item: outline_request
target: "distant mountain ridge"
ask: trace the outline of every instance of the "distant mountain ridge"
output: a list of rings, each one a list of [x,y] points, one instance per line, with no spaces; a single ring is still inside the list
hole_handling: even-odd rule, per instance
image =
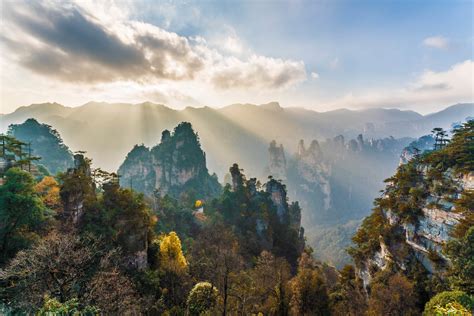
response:
[[[325,112],[318,112],[301,108],[283,107],[277,102],[260,105],[246,104],[235,104],[219,108],[204,107],[200,108],[189,107],[179,110],[169,108],[164,105],[147,102],[137,104],[119,103],[90,102],[78,107],[67,107],[57,103],[34,104],[20,108],[13,112],[1,116],[0,129],[5,132],[9,125],[21,123],[30,118],[49,124],[58,130],[67,144],[74,150],[85,150],[94,160],[95,165],[111,171],[117,170],[123,158],[134,145],[142,143],[148,146],[154,145],[164,129],[170,129],[183,121],[189,121],[201,137],[203,148],[208,154],[209,170],[222,177],[229,165],[236,161],[250,173],[257,174],[263,169],[266,161],[268,143],[274,139],[290,151],[296,151],[295,139],[315,139],[324,140],[340,134],[346,137],[354,137],[362,133],[366,139],[392,136],[397,137],[418,137],[429,133],[433,127],[439,126],[449,130],[452,123],[474,115],[474,104],[456,104],[440,112],[424,116],[416,112],[393,109],[370,109],[357,111],[344,109]]]

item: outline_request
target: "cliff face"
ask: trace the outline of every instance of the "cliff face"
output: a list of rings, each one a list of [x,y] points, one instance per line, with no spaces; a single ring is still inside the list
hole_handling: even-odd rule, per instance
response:
[[[359,274],[367,287],[378,272],[391,268],[413,276],[418,271],[443,279],[450,262],[443,252],[443,247],[451,238],[458,224],[467,225],[472,222],[474,177],[474,155],[472,154],[474,121],[471,121],[455,132],[450,144],[440,149],[416,155],[405,164],[401,164],[394,176],[386,180],[387,185],[382,196],[376,200],[372,214],[366,218],[353,238],[355,246],[349,250],[354,260]]]
[[[394,263],[400,270],[407,270],[415,261],[421,264],[429,274],[442,273],[450,262],[443,254],[442,249],[444,244],[451,238],[450,234],[457,224],[464,218],[464,214],[457,211],[455,205],[447,200],[455,199],[474,187],[474,173],[465,174],[455,177],[449,171],[444,173],[444,177],[453,181],[450,195],[443,198],[430,190],[425,202],[421,207],[421,212],[413,222],[407,221],[390,209],[383,209],[382,211],[385,228],[390,231],[395,239],[391,238],[387,241],[381,236],[378,248],[371,256],[358,263],[359,273],[367,286],[376,272],[385,269],[389,263]]]
[[[376,194],[380,190],[383,179],[390,175],[390,169],[395,169],[398,163],[399,153],[408,143],[410,139],[396,140],[392,138],[372,140],[365,140],[361,134],[355,139],[347,141],[341,135],[320,143],[316,140],[312,141],[309,146],[300,140],[295,154],[287,159],[282,145],[278,146],[275,141],[270,142],[269,150],[269,161],[266,173],[288,184],[290,198],[300,201],[304,213],[304,222],[306,226],[337,223],[342,224],[348,220],[359,219],[368,213],[365,209],[369,209]]]
[[[163,196],[167,194],[177,197],[183,192],[192,191],[200,198],[215,196],[220,190],[216,175],[209,175],[206,165],[206,159],[205,154],[202,150],[197,136],[193,130],[191,124],[185,122],[178,125],[172,133],[166,130],[162,133],[161,143],[150,150],[143,145],[134,147],[118,170],[120,177],[120,184],[125,187],[131,187],[150,196],[156,192]]]
[[[74,167],[67,170],[67,171],[62,177],[63,185],[62,183],[60,194],[63,205],[63,211],[62,216],[66,221],[71,223],[75,226],[79,226],[84,215],[86,201],[95,200],[95,190],[96,188],[91,177],[91,173],[90,162],[81,154],[76,154],[74,157]]]

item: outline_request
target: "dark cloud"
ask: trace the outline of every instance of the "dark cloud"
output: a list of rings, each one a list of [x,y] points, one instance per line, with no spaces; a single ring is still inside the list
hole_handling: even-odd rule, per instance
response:
[[[191,45],[187,38],[161,29],[149,24],[126,20],[115,21],[110,25],[96,18],[93,13],[73,3],[65,2],[15,1],[4,3],[4,31],[1,37],[5,46],[10,49],[12,58],[27,69],[39,74],[71,82],[110,82],[120,80],[131,80],[139,82],[149,82],[157,79],[180,80],[191,80],[201,73],[199,80],[207,80],[220,89],[242,88],[277,88],[286,87],[305,79],[306,75],[303,63],[260,56],[254,56],[247,61],[221,55],[216,51],[203,44]]]
[[[150,34],[136,36],[134,43],[129,44],[124,42],[116,35],[109,32],[101,25],[73,6],[66,8],[53,8],[41,3],[32,2],[22,6],[17,6],[10,3],[5,14],[7,21],[12,25],[34,40],[21,38],[17,36],[8,37],[4,35],[4,43],[16,53],[19,62],[27,68],[35,72],[69,81],[112,81],[118,79],[145,79],[149,77],[175,79],[192,78],[195,71],[199,70],[202,64],[196,57],[191,56],[190,48],[183,37],[173,41],[168,41],[154,37]],[[179,65],[179,74],[169,66],[170,62],[175,66]],[[146,57],[147,51],[150,57]]]
[[[68,10],[68,12],[47,8],[39,3],[31,2],[33,8],[36,16],[41,18],[31,18],[23,14],[19,14],[13,11],[14,18],[18,26],[41,42],[53,48],[58,48],[64,53],[71,56],[83,58],[114,69],[128,68],[133,66],[142,67],[147,65],[146,59],[144,58],[143,53],[134,46],[125,44],[116,36],[108,33],[99,25],[86,18],[83,14],[73,7]]]

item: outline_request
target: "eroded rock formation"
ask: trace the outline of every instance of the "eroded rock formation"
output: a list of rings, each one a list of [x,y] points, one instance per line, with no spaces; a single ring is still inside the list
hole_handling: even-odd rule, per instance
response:
[[[147,195],[151,196],[156,193],[162,196],[167,194],[176,197],[182,193],[191,191],[200,198],[215,196],[220,190],[220,186],[215,175],[209,175],[206,165],[206,156],[202,149],[197,135],[193,130],[190,123],[184,122],[175,127],[173,134],[166,130],[162,133],[161,143],[150,149],[142,145],[136,145],[128,155],[118,171],[120,178],[120,184],[124,187],[130,187]]]

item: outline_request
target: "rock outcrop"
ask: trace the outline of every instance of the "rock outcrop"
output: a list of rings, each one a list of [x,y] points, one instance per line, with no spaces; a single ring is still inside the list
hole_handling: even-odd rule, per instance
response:
[[[378,248],[372,255],[357,263],[359,274],[363,280],[365,285],[369,285],[372,278],[377,271],[384,270],[389,262],[395,264],[400,270],[405,270],[416,261],[420,263],[431,275],[445,270],[449,260],[442,254],[442,246],[451,239],[450,234],[454,228],[465,216],[461,213],[457,212],[455,206],[451,204],[445,204],[440,200],[435,204],[427,202],[422,206],[421,213],[413,223],[405,220],[390,209],[383,209],[382,213],[388,230],[393,234],[388,245],[381,236]],[[466,190],[474,185],[473,173],[455,178],[453,197],[459,196]],[[425,201],[439,200],[436,196],[430,194]]]
[[[386,180],[387,185],[381,197],[375,200],[373,212],[366,218],[353,238],[355,246],[349,251],[354,260],[359,275],[367,287],[378,273],[385,270],[401,272],[412,278],[423,278],[427,281],[433,278],[440,280],[446,277],[446,271],[451,265],[450,258],[443,252],[445,244],[453,238],[458,238],[464,235],[463,229],[472,223],[472,211],[474,179],[474,162],[472,153],[474,121],[470,121],[455,131],[453,137],[447,145],[427,152],[414,155],[407,163],[401,164],[394,175]],[[428,138],[420,144],[431,143]],[[411,143],[413,147],[421,145]]]
[[[61,215],[66,221],[71,223],[75,226],[80,226],[84,213],[86,200],[95,200],[95,185],[91,177],[91,172],[90,161],[85,158],[83,154],[76,154],[74,157],[74,167],[68,169],[66,173],[63,177],[63,185],[62,183],[60,194],[63,205],[63,212]]]
[[[266,183],[265,187],[267,192],[270,196],[273,203],[276,207],[277,212],[280,222],[282,222],[289,219],[289,211],[287,199],[287,194],[285,186],[280,182],[272,179]]]
[[[284,149],[282,145],[277,146],[276,141],[273,140],[270,144],[268,151],[269,151],[269,159],[268,174],[270,174],[277,179],[286,180],[286,170],[287,166],[286,163],[286,159]]]
[[[130,187],[147,195],[159,194],[163,196],[167,194],[176,197],[185,192],[192,192],[199,198],[206,198],[214,196],[221,190],[216,175],[209,175],[206,165],[206,156],[202,149],[197,135],[193,130],[190,123],[184,122],[175,127],[173,134],[166,130],[162,133],[161,143],[150,149],[141,144],[134,147],[118,170],[120,178],[120,184],[124,187]]]

